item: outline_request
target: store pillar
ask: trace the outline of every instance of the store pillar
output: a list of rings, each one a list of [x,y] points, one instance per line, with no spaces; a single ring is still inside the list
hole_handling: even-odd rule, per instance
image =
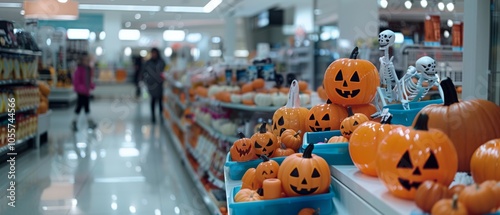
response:
[[[339,9],[338,20],[338,24],[340,35],[340,41],[346,41],[341,43],[340,45],[350,51],[356,45],[356,41],[360,39],[365,40],[378,37],[379,29],[379,22],[378,5],[377,1],[355,0],[333,0]]]
[[[234,17],[226,16],[225,19],[225,30],[223,39],[224,59],[227,61],[231,62],[234,58],[235,47],[236,45],[237,31],[236,18]]]
[[[119,61],[120,52],[121,48],[121,42],[118,35],[121,28],[121,17],[120,13],[116,12],[106,12],[104,15],[104,19],[103,28],[106,36],[102,44],[103,51],[104,49],[102,60],[108,63],[110,69],[114,69],[113,65]]]
[[[463,64],[463,91],[462,98],[465,99],[478,98],[483,99],[487,99],[489,87],[488,84],[488,77],[490,30],[490,1],[464,1],[464,41]]]

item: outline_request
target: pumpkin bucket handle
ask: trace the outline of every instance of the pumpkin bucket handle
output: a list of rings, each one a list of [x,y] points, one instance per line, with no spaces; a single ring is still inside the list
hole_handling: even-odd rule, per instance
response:
[[[457,103],[459,102],[455,86],[450,78],[447,77],[440,82],[441,89],[443,90],[444,98],[443,98],[445,107],[446,106],[449,106],[455,103]]]
[[[285,107],[290,108],[295,108],[300,107],[300,103],[299,90],[298,82],[297,80],[293,80],[290,86],[289,92],[288,95],[288,100],[285,106]]]
[[[314,148],[314,143],[309,143],[309,144],[304,151],[302,157],[305,158],[312,158],[312,152]]]

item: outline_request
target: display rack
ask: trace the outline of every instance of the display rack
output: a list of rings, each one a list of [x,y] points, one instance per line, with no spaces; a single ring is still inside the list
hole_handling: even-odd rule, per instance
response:
[[[200,120],[195,118],[195,122],[207,132],[212,136],[218,139],[225,141],[231,142],[231,143],[239,139],[238,137],[234,136],[229,136],[225,135],[218,131],[217,131],[211,127]]]
[[[68,106],[74,103],[77,99],[77,95],[72,88],[52,88],[48,98],[50,103],[60,103],[68,105]]]
[[[14,49],[0,48],[0,52],[14,54],[28,55],[37,56],[41,56],[42,54],[42,52],[36,52],[29,50],[18,49]]]
[[[287,67],[287,74],[295,74],[298,79],[308,82],[310,86],[316,88],[316,78],[314,66],[314,46],[305,46],[303,47],[298,47],[290,48],[286,53],[292,53],[288,57],[286,61]]]

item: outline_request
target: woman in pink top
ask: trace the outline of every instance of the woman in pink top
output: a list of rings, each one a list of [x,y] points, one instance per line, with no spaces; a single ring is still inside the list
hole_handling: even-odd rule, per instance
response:
[[[78,94],[77,105],[75,111],[75,115],[72,122],[72,127],[75,132],[77,129],[77,120],[79,115],[82,108],[84,108],[86,117],[88,124],[89,128],[95,128],[96,125],[89,115],[90,113],[89,103],[90,101],[90,92],[96,87],[92,79],[93,75],[93,71],[90,65],[90,60],[88,54],[81,55],[80,61],[76,70],[73,76],[73,81],[74,91]]]

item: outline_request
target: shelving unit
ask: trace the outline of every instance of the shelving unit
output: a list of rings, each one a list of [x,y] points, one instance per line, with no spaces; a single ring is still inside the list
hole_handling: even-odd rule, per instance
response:
[[[233,142],[239,139],[238,137],[234,136],[228,136],[223,134],[218,131],[217,131],[208,125],[207,125],[203,122],[202,121],[195,118],[195,122],[212,136],[216,138],[224,141]]]
[[[42,52],[35,52],[30,50],[14,49],[0,48],[0,52],[8,53],[13,54],[29,55],[36,56],[41,56],[42,54]]]
[[[69,106],[70,105],[74,103],[77,99],[77,95],[72,88],[52,88],[48,98],[50,103],[62,103]]]
[[[25,79],[23,80],[0,80],[0,86],[19,85],[34,84],[36,83],[36,80],[34,79]]]

